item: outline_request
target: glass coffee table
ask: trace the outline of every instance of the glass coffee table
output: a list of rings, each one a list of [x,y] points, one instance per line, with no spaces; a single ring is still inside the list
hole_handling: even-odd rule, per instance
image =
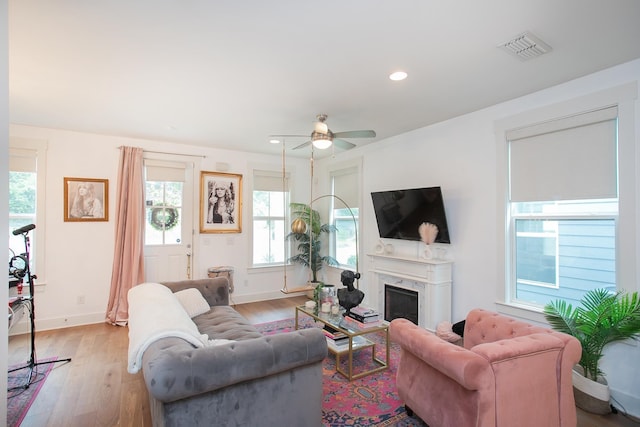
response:
[[[295,330],[299,329],[299,314],[302,313],[321,323],[325,328],[341,336],[340,345],[331,338],[327,337],[328,349],[336,358],[336,371],[351,381],[373,373],[383,371],[389,368],[390,353],[389,332],[389,323],[385,321],[376,322],[371,325],[363,324],[342,316],[343,310],[338,314],[323,313],[316,309],[310,309],[304,306],[296,306],[295,319]],[[354,353],[365,348],[371,348],[372,358],[372,367],[356,373],[353,370],[353,359]],[[385,352],[385,360],[380,359],[376,354],[377,342],[365,336],[381,332],[384,338]],[[346,372],[341,365],[341,359],[345,354],[348,358]]]

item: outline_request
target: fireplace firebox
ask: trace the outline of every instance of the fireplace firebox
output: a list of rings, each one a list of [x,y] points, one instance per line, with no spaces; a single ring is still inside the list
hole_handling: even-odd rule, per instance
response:
[[[418,292],[407,289],[397,287],[389,284],[385,284],[384,299],[384,303],[385,307],[384,312],[384,316],[385,320],[390,321],[397,318],[405,318],[417,325],[419,324],[418,309]]]

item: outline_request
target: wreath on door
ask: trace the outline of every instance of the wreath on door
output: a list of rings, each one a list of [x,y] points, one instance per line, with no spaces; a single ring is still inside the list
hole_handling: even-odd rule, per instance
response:
[[[177,225],[179,216],[178,209],[174,207],[162,205],[161,205],[150,208],[148,220],[152,228],[161,231],[171,230],[173,228]]]

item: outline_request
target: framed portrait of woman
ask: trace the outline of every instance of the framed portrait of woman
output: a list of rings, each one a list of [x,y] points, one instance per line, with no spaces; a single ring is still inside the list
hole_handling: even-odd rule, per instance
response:
[[[108,214],[109,210],[108,201],[108,179],[78,178],[72,178],[64,177],[64,222],[71,222],[100,221],[108,221]]]
[[[200,192],[200,233],[240,233],[242,222],[242,175],[236,174],[202,171],[201,173]]]

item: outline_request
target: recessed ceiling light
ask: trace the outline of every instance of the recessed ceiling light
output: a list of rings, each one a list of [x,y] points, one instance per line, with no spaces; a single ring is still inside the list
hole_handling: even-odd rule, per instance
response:
[[[268,141],[272,144],[279,144],[280,142],[280,140],[276,139],[271,139]]]
[[[407,78],[407,73],[403,71],[396,71],[398,72],[393,72],[393,73],[389,75],[389,78],[394,81],[399,81],[403,80]]]

